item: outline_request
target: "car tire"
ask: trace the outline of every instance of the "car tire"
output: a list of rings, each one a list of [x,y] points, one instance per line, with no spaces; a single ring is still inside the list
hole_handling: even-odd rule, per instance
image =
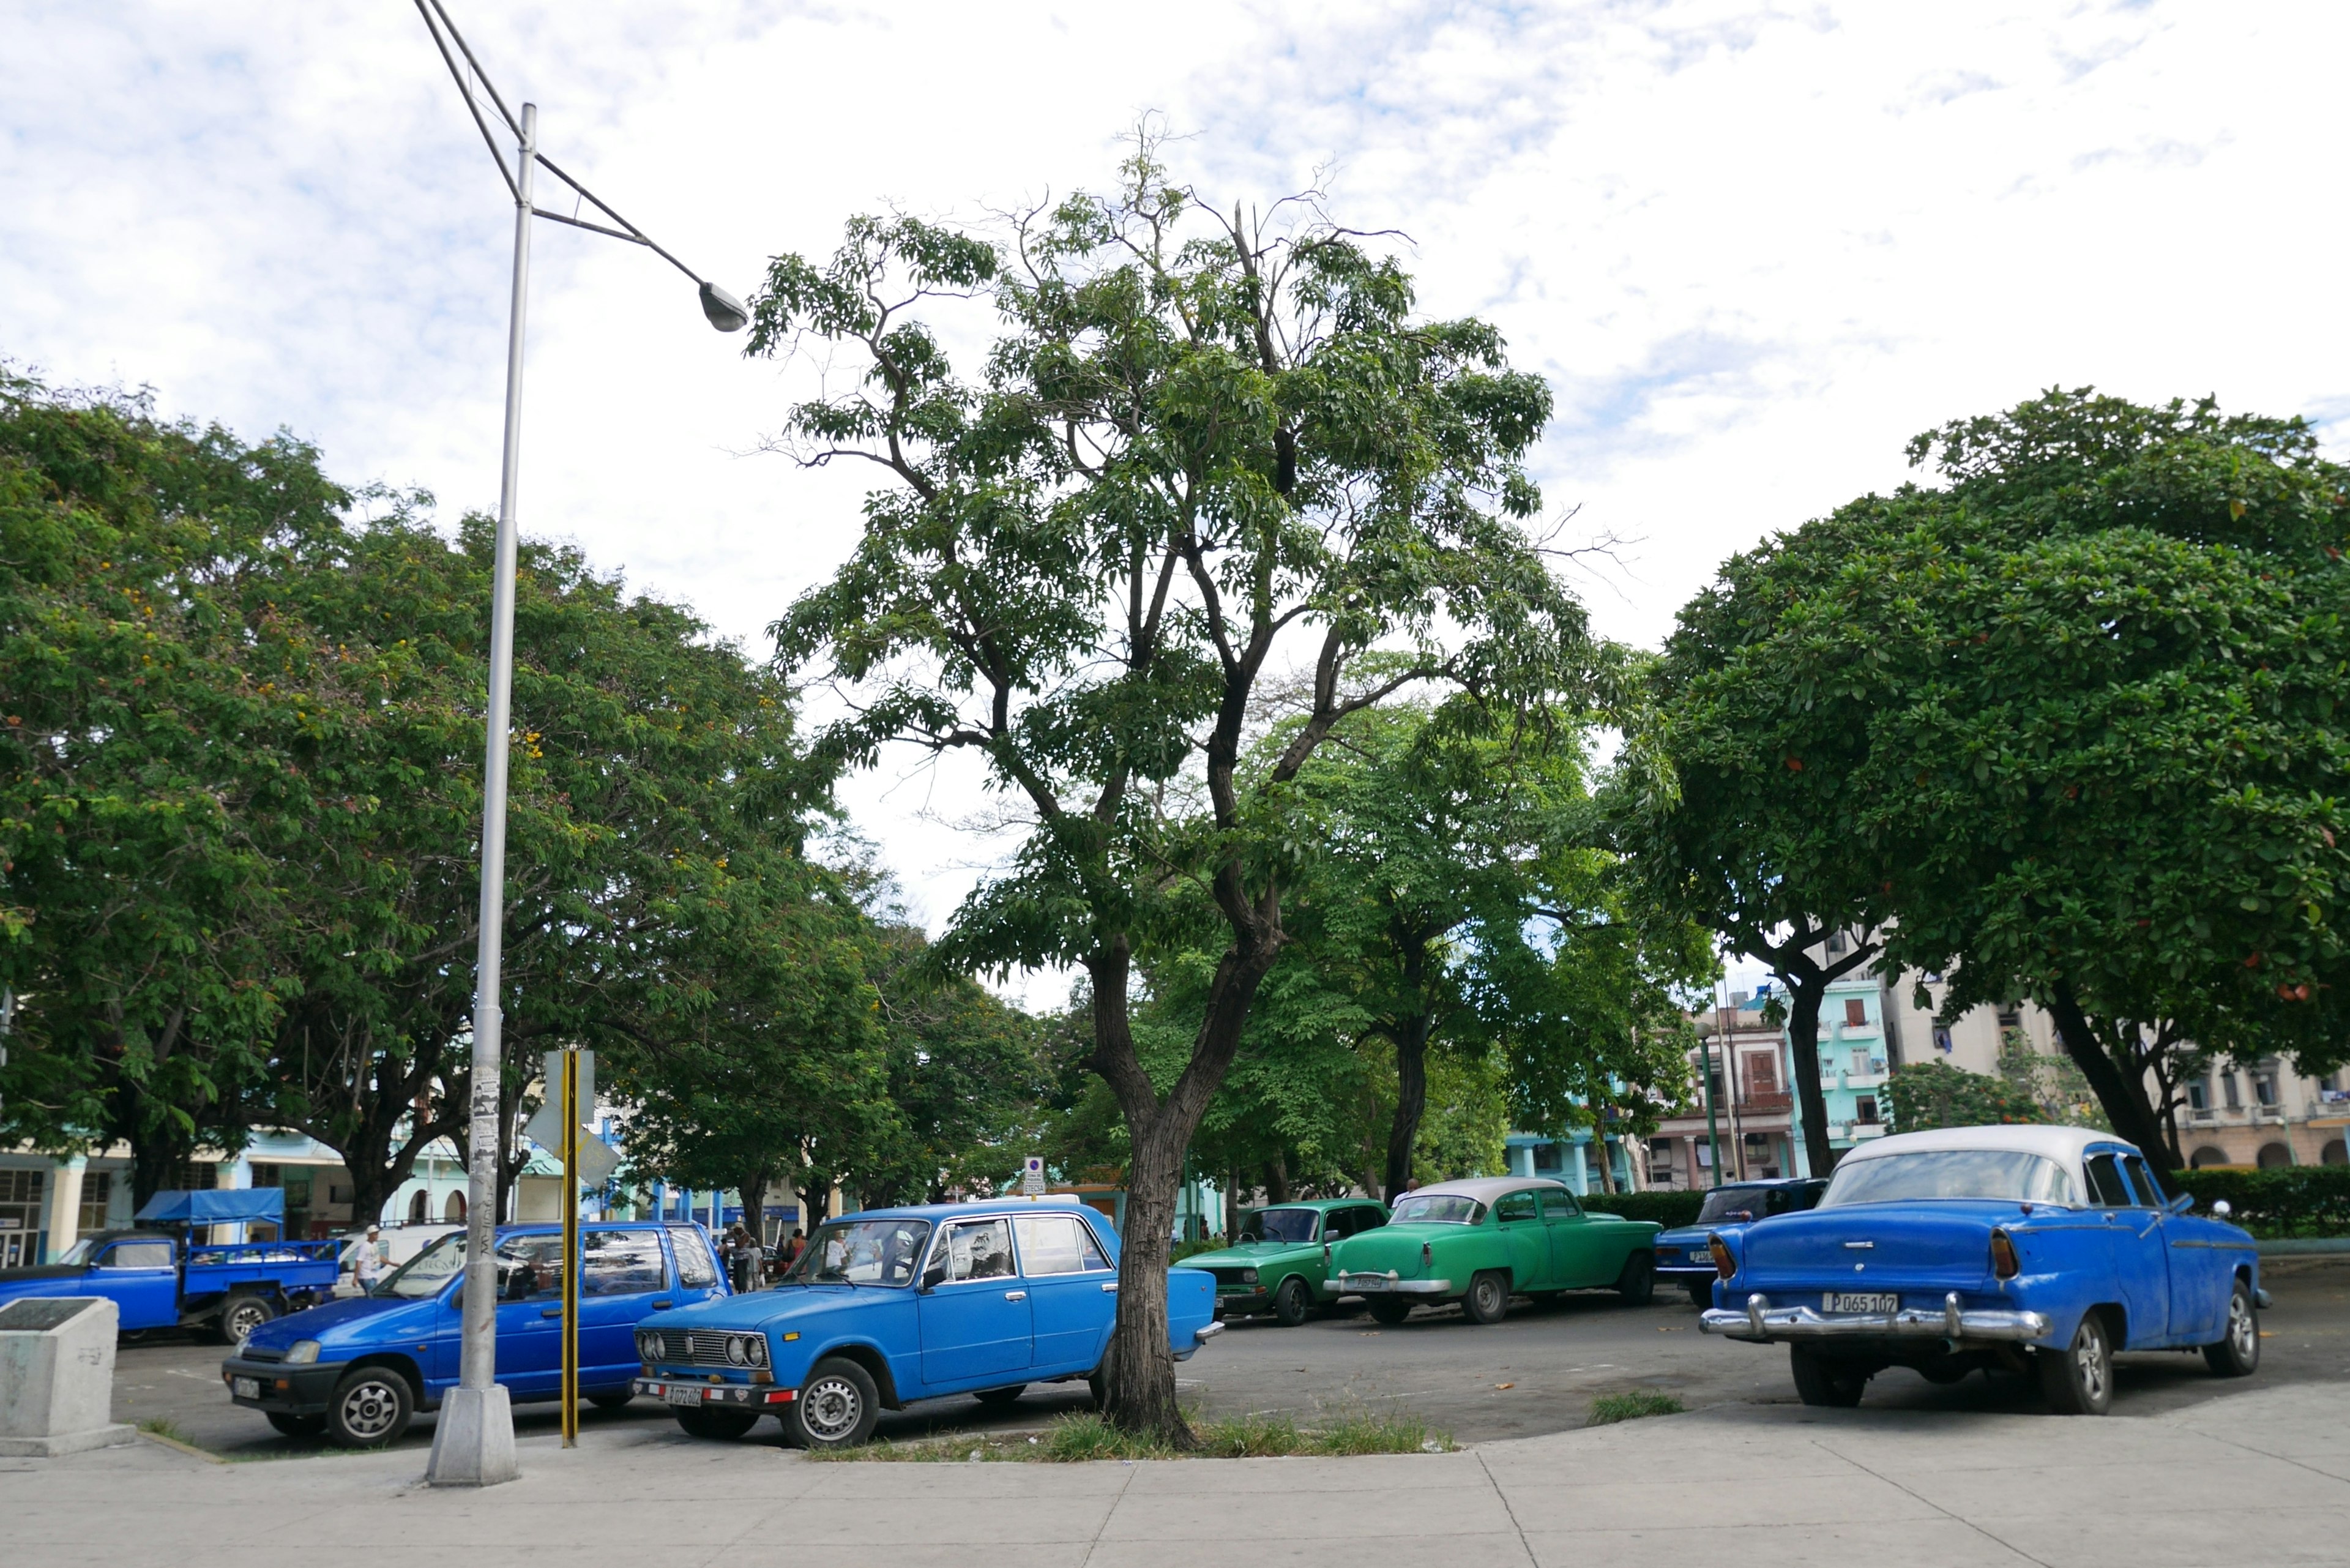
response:
[[[2063,1352],[2042,1347],[2036,1354],[2043,1393],[2052,1414],[2104,1416],[2110,1410],[2113,1389],[2111,1341],[2102,1315],[2094,1309],[2085,1314],[2068,1346]]]
[[[321,1415],[298,1415],[278,1411],[265,1412],[265,1418],[272,1428],[283,1436],[300,1438],[315,1438],[324,1433],[326,1427],[326,1417]]]
[[[687,1436],[699,1439],[736,1440],[749,1433],[758,1421],[759,1414],[754,1411],[706,1407],[700,1408],[680,1408],[672,1412],[680,1428]]]
[[[359,1367],[346,1375],[336,1386],[324,1417],[326,1434],[336,1446],[353,1449],[380,1447],[396,1440],[404,1433],[414,1415],[414,1391],[404,1376],[392,1367],[376,1365]]]
[[[2234,1281],[2229,1305],[2226,1334],[2220,1341],[2203,1347],[2203,1355],[2210,1370],[2218,1376],[2233,1377],[2250,1376],[2257,1369],[2260,1359],[2260,1336],[2257,1304],[2250,1286],[2241,1278]]]
[[[1498,1271],[1484,1271],[1473,1276],[1462,1299],[1462,1311],[1468,1321],[1481,1324],[1497,1324],[1506,1318],[1509,1303],[1509,1291],[1507,1278]]]
[[[1096,1368],[1087,1376],[1087,1381],[1094,1409],[1097,1412],[1107,1412],[1109,1388],[1115,1365],[1115,1347],[1114,1339],[1112,1343],[1105,1347],[1101,1360]]]
[[[631,1390],[616,1390],[588,1395],[588,1402],[598,1410],[610,1411],[624,1408],[633,1401],[635,1395]]]
[[[1864,1369],[1830,1361],[1803,1345],[1791,1345],[1790,1368],[1800,1400],[1807,1406],[1849,1408],[1860,1404],[1870,1374]]]
[[[1311,1290],[1301,1276],[1292,1275],[1284,1280],[1275,1292],[1273,1302],[1274,1314],[1281,1325],[1294,1327],[1303,1324],[1311,1314],[1314,1303]]]
[[[1024,1383],[978,1391],[974,1396],[979,1403],[991,1408],[1002,1408],[1010,1407],[1018,1400],[1028,1386]]]
[[[1627,1260],[1614,1287],[1623,1301],[1629,1305],[1647,1305],[1653,1298],[1655,1283],[1654,1256],[1650,1251],[1635,1251]]]
[[[1687,1287],[1691,1303],[1700,1309],[1710,1309],[1714,1303],[1712,1281],[1690,1281]]]
[[[1412,1311],[1412,1303],[1406,1300],[1390,1298],[1381,1298],[1371,1301],[1368,1304],[1369,1312],[1374,1320],[1384,1325],[1392,1326],[1403,1324]]]
[[[869,1374],[858,1363],[839,1356],[818,1361],[794,1401],[783,1408],[783,1423],[786,1438],[795,1447],[816,1451],[853,1448],[868,1439],[879,1420],[879,1404],[878,1390]]]
[[[233,1296],[224,1305],[216,1324],[217,1334],[222,1342],[231,1345],[241,1345],[253,1331],[271,1321],[278,1315],[274,1303],[265,1296],[248,1293]]]

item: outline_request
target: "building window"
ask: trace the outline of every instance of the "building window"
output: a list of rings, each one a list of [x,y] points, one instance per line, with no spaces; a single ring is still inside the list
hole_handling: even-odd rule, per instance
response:
[[[1877,1102],[1874,1096],[1863,1096],[1856,1099],[1856,1122],[1864,1125],[1876,1125],[1878,1120]]]
[[[1760,1096],[1778,1093],[1775,1058],[1771,1054],[1760,1053],[1749,1053],[1746,1057],[1748,1087],[1751,1095]]]
[[[111,1199],[111,1172],[85,1170],[78,1221],[78,1229],[84,1233],[106,1229]]]
[[[2199,1169],[2226,1165],[2229,1158],[2221,1149],[2210,1146],[2202,1146],[2193,1150],[2189,1161],[2190,1168]]]
[[[1560,1146],[1553,1141],[1534,1146],[1532,1164],[1534,1169],[1540,1171],[1555,1171],[1563,1168],[1564,1161]]]
[[[2234,1072],[2230,1071],[2220,1075],[2224,1107],[2231,1111],[2241,1108],[2241,1094],[2237,1077]]]
[[[2207,1079],[2189,1079],[2185,1085],[2187,1103],[2191,1111],[2201,1112],[2209,1109],[2209,1084]]]
[[[1865,1001],[1858,998],[1847,998],[1845,1002],[1845,1023],[1847,1027],[1862,1027],[1868,1023]]]
[[[2253,1087],[2258,1104],[2264,1108],[2274,1109],[2279,1102],[2279,1083],[2276,1072],[2271,1068],[2254,1072],[2252,1076]]]
[[[424,1223],[430,1219],[430,1199],[428,1190],[420,1189],[412,1194],[409,1208],[408,1219],[410,1223]]]
[[[1850,1053],[1850,1071],[1856,1075],[1866,1075],[1871,1072],[1871,1053],[1866,1047],[1854,1048]]]
[[[1935,1027],[1932,1032],[1933,1044],[1937,1049],[1946,1054],[1950,1054],[1954,1049],[1954,1043],[1950,1029],[1942,1027]]]
[[[172,1175],[172,1179],[167,1183],[167,1189],[196,1191],[214,1189],[218,1184],[218,1165],[211,1162],[192,1162],[180,1168]]]

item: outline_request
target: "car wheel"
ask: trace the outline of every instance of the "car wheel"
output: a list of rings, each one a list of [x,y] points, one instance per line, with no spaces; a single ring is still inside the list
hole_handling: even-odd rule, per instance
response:
[[[1482,1324],[1500,1323],[1507,1314],[1509,1293],[1505,1277],[1497,1272],[1487,1271],[1474,1276],[1463,1299],[1463,1313],[1469,1321]]]
[[[1293,1327],[1302,1324],[1310,1314],[1313,1303],[1311,1292],[1302,1277],[1292,1275],[1283,1281],[1274,1296],[1274,1313],[1281,1325]]]
[[[389,1366],[371,1366],[357,1368],[341,1379],[331,1395],[325,1418],[326,1434],[336,1445],[348,1449],[377,1447],[396,1440],[409,1426],[414,1411],[414,1393],[405,1376]]]
[[[274,1304],[265,1297],[250,1294],[233,1296],[225,1304],[219,1318],[218,1330],[221,1340],[232,1345],[242,1345],[250,1334],[277,1315]]]
[[[1711,1308],[1713,1304],[1712,1281],[1696,1280],[1689,1282],[1687,1287],[1690,1297],[1693,1304],[1701,1309]]]
[[[1623,1301],[1631,1305],[1646,1305],[1653,1297],[1655,1276],[1653,1253],[1635,1251],[1626,1262],[1615,1287]]]
[[[302,1438],[314,1438],[322,1434],[326,1428],[326,1417],[318,1415],[296,1415],[285,1412],[272,1411],[264,1413],[270,1426],[283,1436]]]
[[[2219,1342],[2203,1347],[2203,1355],[2211,1372],[2223,1376],[2245,1376],[2256,1371],[2260,1358],[2260,1338],[2257,1306],[2248,1284],[2241,1279],[2234,1281],[2229,1305],[2225,1336]]]
[[[2095,1310],[2085,1314],[2068,1347],[2062,1352],[2043,1348],[2036,1352],[2044,1396],[2053,1413],[2063,1415],[2106,1415],[2112,1399],[2112,1367],[2110,1342],[2102,1317]]]
[[[1392,1326],[1403,1324],[1412,1311],[1411,1303],[1403,1299],[1381,1298],[1369,1302],[1369,1312],[1374,1320],[1383,1324]]]
[[[1018,1400],[1026,1387],[1026,1384],[1018,1384],[1006,1386],[978,1391],[974,1397],[983,1406],[994,1408],[1007,1407]]]
[[[631,1390],[615,1390],[588,1395],[588,1401],[595,1408],[608,1411],[624,1408],[631,1403],[635,1397]]]
[[[1800,1400],[1807,1406],[1850,1407],[1859,1405],[1870,1374],[1859,1367],[1836,1364],[1799,1344],[1791,1347],[1791,1370]]]
[[[745,1436],[760,1418],[757,1412],[721,1407],[678,1408],[673,1413],[680,1428],[689,1437],[704,1439],[734,1440]]]
[[[837,1449],[855,1446],[868,1439],[878,1420],[879,1400],[876,1386],[869,1374],[855,1361],[835,1357],[819,1361],[792,1404],[785,1406],[783,1419],[786,1438],[795,1447],[811,1449]]]
[[[1112,1343],[1106,1346],[1100,1362],[1087,1380],[1094,1408],[1097,1411],[1107,1411],[1109,1388],[1115,1364],[1114,1338]]]

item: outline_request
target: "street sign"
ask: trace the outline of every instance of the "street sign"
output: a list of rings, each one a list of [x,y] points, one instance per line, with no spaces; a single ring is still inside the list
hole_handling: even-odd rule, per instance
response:
[[[594,1115],[595,1054],[591,1049],[574,1052],[555,1051],[544,1054],[544,1069],[547,1100],[525,1125],[525,1132],[534,1141],[560,1158],[563,1153],[565,1119],[561,1104],[565,1058],[574,1059],[578,1105],[584,1116]],[[584,1130],[578,1140],[574,1164],[577,1184],[600,1189],[617,1170],[620,1158],[598,1137]]]
[[[1045,1195],[1047,1189],[1045,1162],[1042,1158],[1031,1156],[1024,1158],[1021,1189],[1023,1195],[1033,1197]]]

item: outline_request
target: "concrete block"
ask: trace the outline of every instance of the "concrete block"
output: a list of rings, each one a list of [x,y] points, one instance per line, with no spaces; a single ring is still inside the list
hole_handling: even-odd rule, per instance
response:
[[[455,1387],[444,1395],[437,1418],[426,1478],[428,1484],[440,1487],[487,1487],[513,1480],[518,1476],[509,1390],[501,1384],[484,1389]]]
[[[0,1306],[0,1457],[48,1457],[134,1442],[137,1435],[131,1426],[111,1422],[110,1408],[119,1312],[113,1300],[91,1297],[24,1297]]]

